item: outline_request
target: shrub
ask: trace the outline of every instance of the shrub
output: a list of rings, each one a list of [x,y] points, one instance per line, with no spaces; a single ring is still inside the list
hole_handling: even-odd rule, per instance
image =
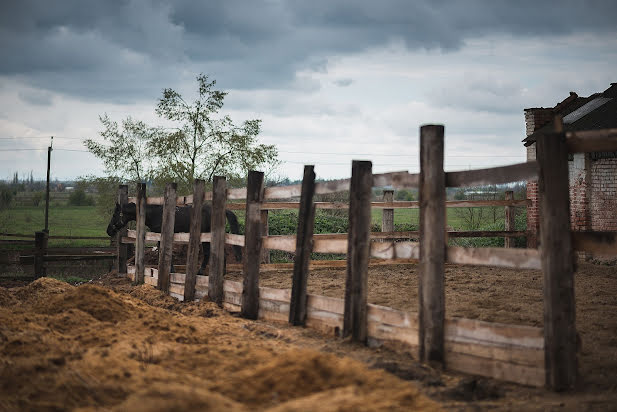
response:
[[[45,196],[44,197],[44,192],[40,191],[33,192],[31,199],[32,205],[33,206],[38,207],[43,200]]]
[[[74,190],[71,194],[69,198],[69,205],[74,206],[94,206],[94,200],[91,196],[87,196],[84,190],[79,188]]]
[[[3,210],[9,207],[10,207],[13,197],[13,192],[10,186],[2,182],[0,182],[0,210]]]

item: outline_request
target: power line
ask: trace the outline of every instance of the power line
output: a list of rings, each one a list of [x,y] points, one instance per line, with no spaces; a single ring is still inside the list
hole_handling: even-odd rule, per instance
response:
[[[49,139],[52,137],[50,136],[20,136],[16,137],[0,137],[0,140],[8,140],[27,139]],[[53,136],[54,139],[75,140],[83,140],[83,138],[73,137],[63,137]]]
[[[345,153],[323,152],[310,152],[288,151],[283,151],[279,150],[278,153],[297,154],[304,154],[327,155],[344,155],[355,156],[394,157],[414,157],[419,155],[417,154],[387,154],[365,153]],[[464,158],[469,157],[469,158],[478,157],[501,158],[505,158],[520,157],[525,155],[521,154],[519,155],[445,155],[446,159],[448,157]]]

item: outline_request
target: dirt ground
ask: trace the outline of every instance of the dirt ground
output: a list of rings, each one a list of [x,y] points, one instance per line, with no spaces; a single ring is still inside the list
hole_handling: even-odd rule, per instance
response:
[[[279,324],[243,320],[225,312],[209,302],[180,303],[148,286],[132,287],[127,280],[110,274],[78,288],[46,277],[24,287],[0,288],[0,410],[212,410],[437,410],[617,410],[617,267],[580,263],[576,276],[577,326],[582,341],[580,356],[581,385],[572,393],[563,394],[433,369],[419,363],[402,348],[368,348],[321,335],[311,330]],[[446,274],[446,316],[460,316],[491,321],[542,326],[542,274],[538,272],[447,265]],[[371,266],[369,273],[369,302],[405,310],[417,310],[417,265]],[[345,270],[320,269],[310,272],[309,293],[343,297]],[[261,275],[261,286],[290,288],[290,272],[266,272]],[[240,274],[230,273],[227,278],[239,280]]]

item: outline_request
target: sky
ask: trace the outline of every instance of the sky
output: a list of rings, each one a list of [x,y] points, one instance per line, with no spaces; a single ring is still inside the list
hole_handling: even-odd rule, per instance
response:
[[[419,172],[419,127],[424,124],[445,124],[445,168],[448,172],[525,162],[525,151],[521,141],[525,136],[524,107],[552,107],[573,91],[584,97],[604,90],[617,80],[617,1],[520,1],[372,0],[344,1],[256,0],[252,1],[70,0],[1,0],[0,13],[0,179],[8,179],[15,173],[45,178],[48,138],[53,135],[52,178],[69,179],[86,175],[104,175],[103,164],[84,149],[83,138],[102,139],[99,116],[107,114],[117,122],[129,116],[152,125],[163,124],[153,110],[164,88],[173,88],[190,100],[196,93],[196,75],[203,73],[216,80],[218,88],[228,92],[223,111],[238,123],[248,119],[262,119],[260,142],[277,146],[282,164],[269,176],[301,179],[304,164],[313,164],[318,178],[343,178],[351,175],[351,160],[372,160],[374,173],[405,170]]]

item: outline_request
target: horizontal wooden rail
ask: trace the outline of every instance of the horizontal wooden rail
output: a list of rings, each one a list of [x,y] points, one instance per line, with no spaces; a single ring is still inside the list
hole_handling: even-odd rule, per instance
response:
[[[524,207],[530,203],[530,200],[524,199],[518,200],[460,200],[446,201],[446,207],[455,208],[478,207],[503,207],[507,206]],[[419,208],[419,201],[395,201],[393,202],[372,202],[370,207],[382,209],[410,209]],[[299,209],[299,202],[263,202],[261,210],[274,210],[295,209]],[[348,209],[348,203],[340,202],[315,202],[316,209]],[[237,203],[227,203],[226,208],[230,210],[244,210],[247,205],[243,202]],[[190,197],[185,196],[177,199],[183,199]],[[135,199],[129,198],[129,202]],[[183,205],[180,200],[177,203]],[[148,204],[151,204],[148,200]]]
[[[535,249],[516,249],[494,248],[475,248],[453,247],[448,247],[446,261],[449,263],[469,265],[475,265],[501,267],[520,269],[532,269],[541,270],[541,265],[540,252]]]
[[[417,188],[418,184],[418,174],[411,174],[406,171],[401,171],[373,175],[373,186],[378,187],[391,186],[397,189]],[[296,185],[268,187],[264,189],[264,199],[286,199],[300,196],[301,192],[301,184]],[[349,190],[350,184],[350,179],[337,180],[315,183],[315,194],[330,194]],[[227,189],[227,200],[239,200],[246,199],[246,188]],[[185,205],[193,203],[193,195],[177,197],[176,205]],[[147,204],[154,205],[163,205],[163,197],[147,197]],[[204,196],[204,200],[212,200],[212,192],[206,192]],[[136,197],[129,197],[129,203],[136,203]]]
[[[78,261],[99,260],[109,260],[114,259],[118,256],[114,253],[115,254],[104,254],[82,255],[43,255],[43,261],[48,262]],[[21,255],[19,259],[19,263],[23,265],[29,265],[34,264],[35,259],[35,255]]]
[[[450,318],[445,320],[445,351],[447,369],[500,379],[527,385],[544,386],[544,347],[543,330],[537,327],[502,324],[461,318]],[[378,305],[369,304],[367,310],[368,341],[379,344],[383,343],[406,344],[414,353],[418,347],[418,321],[416,313],[398,310]],[[308,294],[306,326],[334,336],[343,324],[344,303],[342,299]],[[268,321],[287,322],[291,290],[259,287],[259,318]],[[239,311],[242,293],[242,282],[224,281],[224,307],[233,312]],[[172,273],[171,278],[170,295],[182,301],[184,296],[184,285],[186,277],[184,273]],[[198,299],[208,295],[208,276],[197,276],[195,295]],[[146,268],[145,284],[156,285],[158,273],[156,269]],[[134,276],[135,268],[128,266],[129,277]]]
[[[524,207],[531,202],[525,198],[520,200],[455,200],[446,202],[446,207],[456,208],[477,207],[503,207],[507,206]],[[419,201],[396,201],[394,202],[372,202],[370,207],[381,209],[410,209],[419,208]],[[299,202],[263,202],[261,210],[268,210],[299,209]],[[316,209],[348,209],[348,203],[338,202],[315,202]],[[227,203],[227,209],[232,210],[244,210],[246,203]]]
[[[566,142],[569,153],[590,152],[604,152],[617,151],[617,129],[613,128],[614,129],[608,129],[581,131],[572,131],[566,132]]]
[[[453,172],[446,172],[446,187],[463,187],[501,184],[528,180],[538,179],[539,164],[535,161],[500,167]]]
[[[111,238],[108,236],[103,237],[99,236],[49,236],[48,239],[54,239],[77,240],[108,240]],[[13,237],[30,238],[34,239],[35,236],[31,234],[24,234],[4,233],[0,233],[0,237]]]

